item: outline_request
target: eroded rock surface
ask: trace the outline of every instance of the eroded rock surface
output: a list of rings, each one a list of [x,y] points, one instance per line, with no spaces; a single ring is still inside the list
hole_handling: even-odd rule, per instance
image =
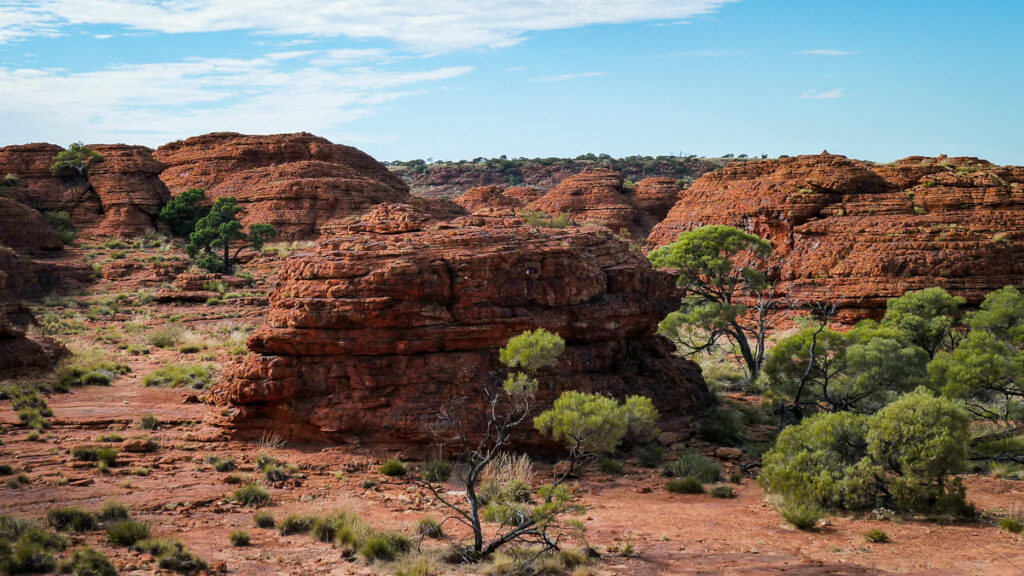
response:
[[[653,335],[657,322],[678,305],[671,277],[653,270],[644,257],[605,228],[546,230],[523,227],[471,226],[472,217],[430,227],[403,208],[379,209],[371,216],[289,260],[280,271],[267,322],[247,340],[252,353],[210,392],[217,403],[231,405],[233,421],[242,434],[256,435],[271,429],[291,438],[353,440],[425,446],[442,409],[458,409],[478,432],[485,401],[479,385],[501,377],[496,350],[515,334],[540,327],[559,333],[568,344],[559,368],[544,376],[535,411],[549,404],[563,390],[599,391],[621,397],[630,394],[651,395],[662,414],[679,415],[701,406],[708,396],[697,366],[673,355],[669,342]]]
[[[268,223],[273,224],[282,240],[315,239],[331,220],[364,213],[369,207],[382,202],[399,202],[408,200],[408,186],[373,158],[354,148],[336,144],[307,133],[260,136],[251,136],[234,133],[213,133],[160,146],[155,156],[167,166],[161,176],[174,195],[191,188],[204,188],[209,202],[220,196],[235,196],[244,209],[243,224]]]
[[[736,163],[702,177],[684,192],[665,220],[649,235],[650,248],[672,242],[681,231],[709,224],[724,224],[739,227],[772,240],[774,264],[782,294],[794,303],[830,300],[840,305],[842,317],[850,320],[882,313],[887,299],[929,286],[940,286],[977,304],[988,291],[1024,281],[1024,167],[998,166],[976,158],[912,157],[882,166],[825,153],[821,155]]]

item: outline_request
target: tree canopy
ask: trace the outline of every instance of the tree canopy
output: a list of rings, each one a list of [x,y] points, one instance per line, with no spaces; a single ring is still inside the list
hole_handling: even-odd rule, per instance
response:
[[[81,142],[77,142],[70,145],[67,149],[63,150],[56,155],[50,167],[51,172],[57,173],[64,169],[73,169],[77,172],[79,176],[84,176],[87,167],[90,163],[101,161],[103,156],[99,153],[86,146]]]
[[[186,246],[186,253],[201,267],[213,272],[230,272],[233,268],[233,263],[242,249],[249,247],[255,250],[261,250],[266,240],[276,236],[276,231],[271,224],[252,224],[245,230],[236,217],[242,212],[234,197],[226,196],[218,198],[208,213],[198,220]],[[230,251],[232,244],[237,244],[237,248],[233,256]]]
[[[771,245],[767,240],[735,228],[714,224],[683,232],[675,242],[652,251],[648,256],[655,268],[669,268],[678,271],[677,284],[685,291],[681,309],[669,315],[659,326],[659,331],[673,340],[688,354],[711,350],[722,337],[737,345],[750,381],[754,381],[761,369],[765,356],[765,338],[775,311],[774,287],[767,277],[765,259],[771,254]],[[754,302],[752,309],[738,300],[742,295]]]
[[[199,220],[208,212],[201,204],[205,197],[205,190],[201,189],[191,188],[176,197],[170,199],[166,205],[160,210],[159,218],[168,225],[173,235],[185,238],[189,237],[194,230]]]

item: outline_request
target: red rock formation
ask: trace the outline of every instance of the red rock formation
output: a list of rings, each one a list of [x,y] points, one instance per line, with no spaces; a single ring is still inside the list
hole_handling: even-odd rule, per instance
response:
[[[210,201],[221,196],[234,195],[246,211],[242,223],[273,223],[282,240],[315,239],[327,223],[336,219],[359,214],[377,203],[408,201],[408,187],[385,167],[355,148],[334,144],[325,139],[306,133],[260,136],[250,136],[233,133],[213,133],[163,145],[156,152],[156,157],[168,167],[160,175],[175,196],[190,188],[204,188]]]
[[[4,194],[40,211],[67,211],[78,230],[84,234],[130,236],[152,231],[159,209],[170,195],[157,176],[164,167],[153,159],[151,150],[142,146],[112,145],[89,145],[92,149],[103,154],[103,160],[90,162],[85,179],[73,171],[55,175],[50,170],[50,165],[62,148],[52,144],[30,144],[0,148],[0,176],[11,175],[13,184],[4,188]]]
[[[68,351],[62,345],[48,338],[29,339],[26,335],[27,328],[34,320],[30,311],[18,301],[11,288],[28,280],[24,276],[31,270],[14,251],[0,244],[0,380],[14,375],[13,370],[30,367],[49,367]]]
[[[1024,167],[999,167],[974,158],[907,158],[887,167],[851,160],[841,156],[825,155],[736,163],[702,177],[684,192],[665,220],[650,234],[649,247],[671,243],[680,231],[708,224],[725,224],[739,227],[770,239],[775,247],[774,262],[783,294],[797,302],[829,299],[839,303],[847,320],[880,314],[889,298],[929,286],[940,286],[977,304],[988,291],[1024,281]]]
[[[63,248],[63,244],[43,217],[41,213],[14,200],[0,196],[0,244],[21,252],[34,252],[59,250]]]
[[[594,169],[567,178],[539,199],[529,204],[528,209],[542,211],[552,215],[564,214],[583,224],[604,226],[616,232],[627,231],[633,235],[643,235],[640,213],[623,193],[623,180],[620,174],[612,170]]]
[[[102,220],[92,234],[119,236],[136,236],[152,231],[160,210],[170,197],[170,193],[159,177],[164,166],[153,157],[153,150],[142,146],[116,145],[94,145],[89,147],[103,155],[103,161],[89,165],[88,180],[99,199],[103,214]]]
[[[543,327],[563,335],[567,351],[557,370],[545,376],[537,411],[566,389],[650,395],[664,414],[681,414],[704,403],[707,393],[696,365],[675,356],[668,342],[653,335],[657,322],[678,305],[671,277],[652,270],[645,259],[609,231],[597,228],[553,230],[469,226],[464,220],[429,228],[407,208],[385,206],[308,252],[293,257],[282,267],[266,324],[247,340],[252,353],[210,392],[217,403],[231,405],[234,423],[243,434],[257,435],[270,428],[292,438],[371,441],[418,445],[427,442],[441,406],[462,405],[471,427],[479,424],[484,400],[478,385],[499,376],[496,349],[521,331]]]
[[[470,189],[462,195],[455,199],[456,202],[470,212],[475,212],[481,209],[505,209],[516,210],[525,207],[525,202],[512,196],[505,195],[503,189],[497,186],[482,186]]]
[[[676,202],[682,189],[678,180],[666,177],[648,177],[637,183],[635,189],[630,196],[632,203],[643,215],[645,226],[648,231],[663,220]]]

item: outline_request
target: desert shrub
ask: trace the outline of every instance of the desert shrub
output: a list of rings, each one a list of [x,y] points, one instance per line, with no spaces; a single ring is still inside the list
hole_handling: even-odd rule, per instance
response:
[[[149,538],[150,530],[148,524],[141,522],[128,519],[116,522],[106,528],[106,537],[107,541],[113,544],[124,546],[131,546],[140,541]]]
[[[148,335],[147,342],[153,346],[166,349],[173,348],[179,344],[184,336],[185,330],[179,324],[169,323],[157,329]]]
[[[686,476],[681,478],[674,478],[666,483],[665,488],[669,492],[681,494],[697,494],[704,493],[704,487],[700,479],[694,476]]]
[[[40,431],[51,427],[49,420],[44,416],[44,412],[37,408],[22,408],[17,411],[17,415],[20,421],[27,427],[37,431]]]
[[[442,527],[440,523],[432,518],[424,517],[417,522],[416,532],[420,537],[437,538],[442,538],[444,535]]]
[[[114,448],[105,446],[77,446],[72,449],[72,456],[79,460],[89,462],[97,462],[112,466],[116,465],[118,450]]]
[[[181,541],[166,539],[144,540],[137,543],[131,548],[135,550],[148,553],[157,558],[159,567],[166,570],[170,570],[182,573],[194,573],[208,568],[207,563],[189,551]]]
[[[393,458],[385,461],[379,468],[379,472],[382,474],[393,477],[399,477],[404,476],[407,472],[405,465],[398,459]]]
[[[75,550],[70,557],[60,562],[58,569],[59,573],[75,576],[117,576],[118,572],[114,566],[104,554],[90,547],[86,546]]]
[[[438,576],[444,572],[438,569],[430,558],[425,556],[418,556],[416,557],[402,561],[395,569],[394,576]]]
[[[201,364],[168,364],[152,372],[143,378],[143,385],[149,387],[155,386],[177,388],[186,387],[199,390],[208,388],[214,377],[214,370],[212,366]]]
[[[313,523],[310,530],[314,539],[321,542],[332,542],[335,538],[337,534],[337,526],[333,519],[329,517],[319,517],[314,519]]]
[[[951,476],[965,467],[969,418],[964,410],[949,400],[935,397],[928,391],[922,388],[898,399],[870,417],[845,413],[818,414],[784,430],[773,448],[763,457],[763,468],[759,481],[767,490],[792,500],[827,509],[868,509],[882,507],[899,511],[970,515],[961,481]]]
[[[233,492],[232,499],[248,507],[260,507],[269,505],[272,501],[272,497],[269,491],[255,483],[249,483]]]
[[[97,386],[108,385],[120,375],[127,374],[130,370],[127,365],[109,361],[101,349],[85,349],[77,352],[60,364],[57,371],[57,386],[66,390],[72,387],[90,385]]]
[[[135,453],[151,453],[159,450],[160,446],[154,439],[147,437],[138,437],[123,446],[124,451]]]
[[[682,454],[678,460],[665,465],[663,469],[663,475],[670,477],[681,477],[692,476],[697,478],[704,483],[709,483],[719,481],[721,474],[721,468],[717,463],[713,462],[697,452],[689,451]]]
[[[890,538],[888,534],[884,531],[880,529],[869,529],[864,535],[867,542],[876,543],[886,543],[890,542]]]
[[[253,516],[254,525],[259,528],[266,529],[274,528],[276,524],[273,514],[267,511],[258,511]]]
[[[124,441],[124,437],[119,434],[114,433],[112,434],[108,434],[97,437],[97,442],[119,443]]]
[[[292,534],[307,533],[312,529],[314,523],[318,519],[314,516],[292,514],[287,516],[279,523],[278,528],[279,533],[283,536]]]
[[[61,536],[44,529],[35,522],[8,516],[0,516],[0,572],[7,574],[14,574],[34,572],[53,572],[56,563],[52,554],[66,548],[66,540]]]
[[[247,531],[239,529],[231,532],[229,536],[229,540],[233,546],[240,547],[249,546],[251,539],[250,535]]]
[[[13,474],[14,468],[9,464],[0,464],[0,476],[4,476]]]
[[[598,470],[604,473],[612,475],[621,475],[624,471],[624,466],[622,462],[613,458],[604,458],[598,461],[597,466]]]
[[[447,480],[451,474],[451,465],[448,461],[441,459],[432,459],[424,464],[422,472],[423,478],[429,482],[442,482]]]
[[[359,547],[358,552],[367,561],[379,560],[389,562],[396,560],[400,556],[413,548],[413,541],[403,534],[396,532],[381,532],[370,534]]]
[[[186,238],[194,231],[197,222],[208,210],[200,204],[205,197],[204,189],[191,188],[170,199],[160,212],[159,218],[168,225],[173,235]]]
[[[817,523],[823,518],[823,512],[821,508],[813,503],[797,500],[786,500],[782,506],[780,512],[784,520],[798,529],[803,530],[810,530],[816,527]]]
[[[73,243],[77,235],[77,231],[73,224],[69,213],[65,211],[44,211],[42,214],[63,244],[69,244]]]
[[[150,413],[142,413],[136,422],[136,428],[143,430],[155,430],[159,428],[161,421],[157,417]]]
[[[733,487],[723,485],[719,485],[713,487],[710,491],[711,496],[715,498],[719,498],[728,499],[736,497]]]
[[[108,522],[119,520],[125,520],[130,518],[130,513],[128,507],[121,503],[112,501],[106,503],[99,514],[99,518],[101,521]]]
[[[214,467],[215,470],[219,472],[229,472],[235,470],[237,467],[235,460],[232,458],[222,458],[216,454],[207,455],[206,462]]]
[[[734,484],[741,484],[744,478],[743,473],[738,470],[734,470],[729,474],[728,481]]]
[[[647,468],[655,468],[661,465],[664,459],[664,451],[661,445],[655,442],[651,442],[634,447],[632,454],[637,460],[640,466]]]
[[[47,521],[50,526],[59,531],[68,532],[85,532],[97,529],[97,519],[96,514],[72,507],[61,507],[52,509],[47,512]]]

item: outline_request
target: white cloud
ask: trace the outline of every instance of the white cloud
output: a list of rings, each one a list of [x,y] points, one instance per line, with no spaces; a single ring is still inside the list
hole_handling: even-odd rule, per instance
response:
[[[520,42],[530,32],[573,28],[587,25],[682,19],[713,12],[732,0],[636,0],[629,2],[618,0],[490,0],[483,2],[476,0],[340,0],[329,2],[320,0],[208,0],[201,2],[194,0],[13,0],[0,10],[0,42],[36,35],[55,35],[68,25],[118,25],[137,30],[176,33],[240,30],[271,34],[319,37],[380,38],[423,52],[442,51],[482,46],[501,47]]]
[[[319,68],[312,66],[284,67],[282,61],[306,57],[295,53],[277,53],[254,59],[213,58],[113,67],[93,72],[76,73],[61,69],[0,69],[0,125],[6,125],[7,138],[17,138],[21,126],[27,140],[46,138],[62,141],[77,133],[96,141],[127,141],[155,145],[174,138],[217,130],[231,130],[254,133],[337,130],[342,124],[374,113],[381,105],[420,92],[422,84],[455,78],[471,72],[470,67],[446,67],[414,71],[362,68]],[[57,136],[38,133],[43,126],[63,132]],[[132,127],[144,127],[145,133],[135,132]]]
[[[606,76],[608,72],[584,72],[582,73],[577,73],[543,76],[531,78],[530,81],[535,82],[558,82],[576,79],[594,77]]]
[[[854,55],[857,52],[849,51],[843,51],[831,49],[814,49],[812,50],[807,50],[795,52],[795,54],[804,55],[840,56]]]
[[[842,98],[846,96],[845,90],[841,88],[827,91],[820,91],[812,89],[799,95],[798,98],[803,99],[833,99]]]

